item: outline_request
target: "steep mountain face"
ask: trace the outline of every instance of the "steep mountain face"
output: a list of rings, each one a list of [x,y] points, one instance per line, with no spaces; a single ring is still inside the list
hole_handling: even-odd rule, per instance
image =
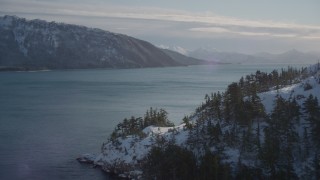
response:
[[[13,68],[38,69],[52,69],[85,68],[129,68],[152,67],[174,66],[183,65],[170,57],[158,48],[147,42],[130,37],[125,35],[113,33],[97,29],[74,25],[36,20],[28,20],[12,16],[0,17],[0,65],[2,68],[9,67]]]

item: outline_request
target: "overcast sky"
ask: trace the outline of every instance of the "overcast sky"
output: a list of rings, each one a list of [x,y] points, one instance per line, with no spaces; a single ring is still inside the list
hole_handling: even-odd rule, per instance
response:
[[[202,0],[84,0],[0,0],[0,14],[16,15],[30,19],[38,18],[53,21],[84,25],[91,27],[95,27],[136,37],[150,42],[156,45],[169,46],[179,46],[191,50],[199,48],[210,48],[225,51],[234,51],[246,53],[267,52],[279,53],[292,49],[297,49],[303,51],[319,51],[320,43],[320,0],[314,0]]]

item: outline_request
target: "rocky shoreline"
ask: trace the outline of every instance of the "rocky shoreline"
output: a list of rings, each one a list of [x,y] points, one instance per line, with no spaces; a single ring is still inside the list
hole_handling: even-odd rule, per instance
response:
[[[101,170],[114,177],[118,179],[128,179],[132,180],[137,179],[141,179],[142,173],[142,171],[134,170],[132,169],[134,169],[133,165],[127,164],[123,164],[113,165],[102,163],[98,161],[97,160],[97,155],[93,154],[90,154],[86,153],[88,154],[83,154],[81,155],[77,158],[75,159],[80,163],[85,164],[89,164],[93,165],[94,168],[101,168]]]

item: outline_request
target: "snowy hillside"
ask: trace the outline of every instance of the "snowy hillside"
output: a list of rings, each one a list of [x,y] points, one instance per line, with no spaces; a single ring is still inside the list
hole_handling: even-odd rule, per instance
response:
[[[176,179],[209,177],[238,179],[239,178],[258,178],[317,179],[319,173],[318,164],[320,160],[319,153],[320,142],[317,134],[320,127],[320,108],[317,100],[320,96],[320,69],[318,64],[308,69],[296,70],[297,74],[293,78],[295,83],[288,85],[283,85],[279,88],[271,87],[269,91],[260,92],[243,96],[239,94],[245,90],[234,91],[237,95],[233,96],[232,90],[236,90],[237,84],[231,84],[225,92],[212,94],[211,98],[206,96],[206,102],[190,117],[185,117],[182,124],[174,127],[164,127],[148,126],[141,131],[128,135],[123,134],[124,129],[119,126],[114,131],[122,134],[114,136],[103,145],[99,155],[84,155],[77,160],[84,162],[91,162],[102,167],[105,171],[115,173],[123,177],[138,178],[164,178],[166,173],[169,178],[173,175],[179,177]],[[160,174],[163,168],[160,164],[172,168],[167,162],[175,163],[185,152],[190,152],[194,160],[195,173],[187,176],[183,176],[188,170],[179,168],[193,167],[192,165],[173,167],[174,170]],[[181,153],[169,160],[167,155],[162,156],[172,145]],[[144,119],[140,118],[123,121],[127,123],[142,124],[150,117],[146,115]],[[284,78],[291,82],[291,78],[288,78],[288,72],[293,72],[292,68],[287,71],[282,71],[276,82]],[[237,103],[246,108],[237,112]],[[251,80],[250,86],[258,89]],[[206,166],[213,171],[205,170]],[[271,79],[275,77],[265,74]],[[153,166],[157,168],[155,173]],[[155,160],[157,164],[152,164]],[[239,99],[240,95],[244,97]]]
[[[41,20],[28,20],[14,16],[5,16],[0,18],[0,66],[2,69],[6,68],[37,69],[47,69],[92,68],[131,68],[188,65],[188,63],[180,63],[166,54],[160,49],[145,41],[140,40],[124,35],[87,27],[53,22],[48,22]]]
[[[268,92],[262,93],[259,95],[265,107],[267,112],[271,112],[273,107],[273,103],[275,100],[277,95],[279,95],[287,100],[293,97],[297,97],[297,100],[300,105],[302,105],[303,101],[311,94],[319,98],[320,100],[320,94],[319,77],[317,78],[313,76],[297,84],[293,85],[277,90],[273,90]],[[304,90],[304,89],[307,83],[308,84],[312,86],[312,88],[308,90]]]

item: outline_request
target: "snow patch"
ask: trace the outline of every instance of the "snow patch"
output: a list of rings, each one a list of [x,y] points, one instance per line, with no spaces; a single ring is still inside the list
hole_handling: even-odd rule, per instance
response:
[[[267,113],[269,113],[272,111],[274,103],[275,100],[277,95],[287,100],[290,98],[296,97],[298,102],[300,106],[311,93],[319,99],[320,97],[320,93],[319,95],[320,89],[319,78],[314,77],[316,76],[312,76],[308,78],[297,84],[296,84],[282,88],[278,90],[274,90],[262,93],[259,94],[260,99],[261,97],[262,102],[265,107]],[[310,84],[312,87],[312,89],[306,90],[305,91],[304,86],[306,83]]]

